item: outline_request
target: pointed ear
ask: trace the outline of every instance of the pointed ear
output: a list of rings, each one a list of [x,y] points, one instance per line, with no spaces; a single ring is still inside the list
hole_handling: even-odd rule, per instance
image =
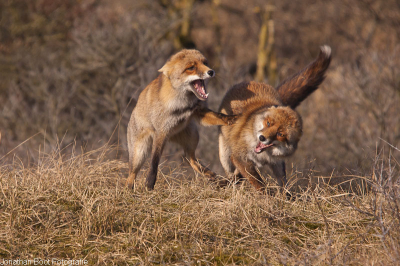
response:
[[[158,70],[158,72],[163,73],[164,73],[165,69],[165,64],[163,67]]]
[[[168,61],[163,67],[158,70],[158,72],[162,73],[166,76],[169,77],[169,73],[171,71],[169,71],[170,69],[168,65]]]

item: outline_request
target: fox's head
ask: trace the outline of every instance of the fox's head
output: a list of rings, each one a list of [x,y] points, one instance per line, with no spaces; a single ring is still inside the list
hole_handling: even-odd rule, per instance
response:
[[[184,49],[171,57],[159,71],[168,77],[173,87],[178,90],[193,92],[196,97],[204,102],[208,97],[205,81],[210,78],[215,76],[215,71],[211,69],[207,66],[207,60],[198,50],[190,50]]]
[[[302,121],[300,115],[295,111],[289,107],[281,106],[272,106],[256,116],[254,127],[254,135],[257,144],[254,148],[254,153],[259,154],[265,151],[272,156],[287,156],[293,154],[297,147],[298,142],[302,134]]]

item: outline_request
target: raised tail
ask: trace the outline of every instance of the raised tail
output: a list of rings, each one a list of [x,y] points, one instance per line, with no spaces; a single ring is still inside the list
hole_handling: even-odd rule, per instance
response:
[[[320,46],[320,52],[317,59],[310,64],[305,68],[296,74],[291,77],[286,79],[276,88],[281,98],[283,104],[289,106],[294,109],[305,99],[313,92],[317,89],[320,84],[321,84],[325,77],[324,75],[330,63],[331,59],[331,49],[328,45]]]

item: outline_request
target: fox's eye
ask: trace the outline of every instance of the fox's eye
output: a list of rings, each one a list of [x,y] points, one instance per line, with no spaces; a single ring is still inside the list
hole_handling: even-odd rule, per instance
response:
[[[202,63],[206,66],[208,66],[208,62],[206,61],[205,61]]]
[[[283,137],[284,135],[282,133],[278,132],[277,135],[279,137]]]
[[[190,71],[195,69],[195,66],[190,66],[192,67],[188,67],[187,70],[191,70]]]
[[[267,126],[270,127],[270,123],[271,122],[267,121]]]

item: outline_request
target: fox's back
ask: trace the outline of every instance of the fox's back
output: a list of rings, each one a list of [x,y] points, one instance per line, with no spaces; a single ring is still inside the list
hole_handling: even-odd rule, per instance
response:
[[[271,86],[267,84],[255,82],[251,81],[252,82],[243,82],[235,85],[227,92],[222,101],[219,109],[221,113],[228,114],[240,114],[251,111],[258,108],[268,105],[281,105],[281,101],[279,95],[275,89]]]

